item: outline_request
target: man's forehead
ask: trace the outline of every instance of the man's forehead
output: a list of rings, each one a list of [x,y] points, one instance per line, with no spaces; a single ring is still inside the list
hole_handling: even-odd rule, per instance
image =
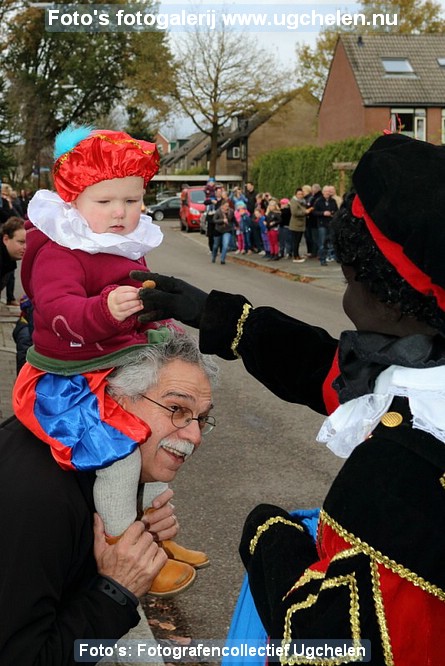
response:
[[[169,395],[183,396],[197,402],[200,400],[211,400],[211,394],[212,394],[210,382],[205,372],[196,364],[186,362],[178,359],[172,361],[165,365],[159,374],[159,379],[157,387],[158,391],[164,396]]]

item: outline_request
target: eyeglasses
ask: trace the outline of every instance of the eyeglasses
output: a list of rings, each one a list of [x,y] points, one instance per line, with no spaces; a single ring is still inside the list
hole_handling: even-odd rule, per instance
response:
[[[193,413],[190,409],[180,406],[168,407],[140,393],[141,397],[163,408],[171,413],[171,421],[174,427],[179,429],[187,427],[193,420],[197,421],[203,436],[211,432],[216,425],[216,421],[214,417],[210,416],[203,416],[193,417]]]

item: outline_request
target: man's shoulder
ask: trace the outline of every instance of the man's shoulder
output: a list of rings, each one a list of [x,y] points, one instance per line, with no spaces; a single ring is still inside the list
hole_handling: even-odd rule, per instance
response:
[[[62,497],[88,496],[94,480],[83,474],[62,470],[52,456],[49,445],[43,442],[15,418],[13,417],[0,424],[0,487],[16,497],[34,497],[34,502],[42,502],[45,498]]]

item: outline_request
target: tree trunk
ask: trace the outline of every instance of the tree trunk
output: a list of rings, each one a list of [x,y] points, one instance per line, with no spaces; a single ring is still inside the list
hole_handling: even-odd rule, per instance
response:
[[[218,140],[218,133],[219,129],[218,125],[213,125],[211,134],[210,139],[211,137],[210,159],[209,168],[209,177],[215,177],[216,175],[217,160]]]

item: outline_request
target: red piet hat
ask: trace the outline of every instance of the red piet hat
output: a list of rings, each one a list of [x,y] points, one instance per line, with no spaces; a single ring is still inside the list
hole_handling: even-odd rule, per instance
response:
[[[53,178],[55,188],[62,199],[67,202],[71,202],[77,198],[85,188],[102,181],[131,176],[141,176],[144,180],[144,188],[159,169],[159,156],[155,143],[134,139],[125,132],[106,130],[96,130],[89,127],[77,127],[71,126],[56,137],[55,154],[56,159],[53,169]]]
[[[352,177],[353,183],[357,193],[352,206],[353,215],[364,219],[374,241],[387,260],[414,289],[427,296],[435,296],[439,307],[445,311],[445,147],[437,146],[399,134],[388,134],[377,139],[361,159]]]

